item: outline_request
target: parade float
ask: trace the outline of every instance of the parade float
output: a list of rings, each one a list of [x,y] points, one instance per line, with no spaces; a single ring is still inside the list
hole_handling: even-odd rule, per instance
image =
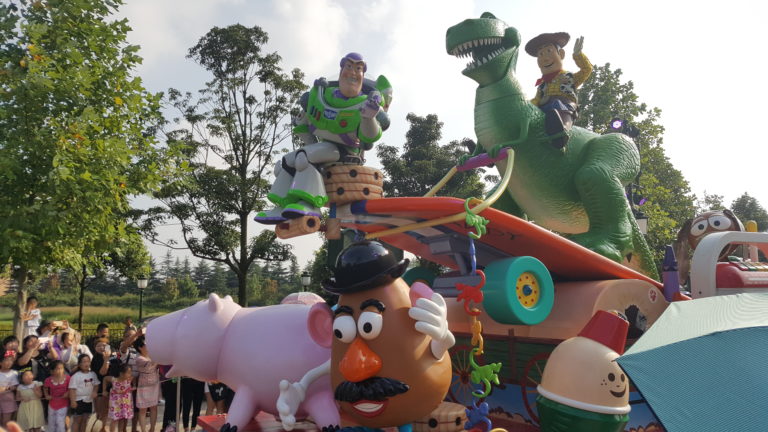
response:
[[[305,145],[278,162],[270,200],[275,206],[255,216],[258,222],[274,225],[280,239],[321,232],[345,245],[333,268],[334,276],[322,285],[340,298],[336,305],[307,300],[259,308],[240,308],[228,297],[217,296],[150,322],[146,339],[153,360],[174,366],[169,374],[224,382],[237,392],[229,415],[201,418],[208,432],[279,429],[334,430],[338,428],[438,431],[636,431],[685,430],[688,401],[671,399],[658,390],[682,377],[700,394],[737,384],[756,404],[738,404],[720,396],[721,411],[692,409],[702,422],[709,416],[740,416],[738,431],[763,430],[765,421],[755,413],[768,411],[768,402],[756,392],[768,384],[753,362],[739,362],[741,375],[725,385],[716,373],[682,374],[691,364],[666,364],[656,324],[669,321],[678,304],[699,305],[680,290],[689,268],[680,269],[670,246],[660,277],[623,189],[638,174],[640,158],[632,139],[620,133],[599,134],[571,125],[576,111],[575,88],[589,76],[581,37],[573,47],[578,73],[564,72],[561,66],[568,34],[546,32],[527,43],[525,51],[537,58],[543,77],[533,101],[528,101],[514,74],[522,38],[516,29],[486,12],[480,18],[468,19],[447,30],[446,49],[450,55],[472,58],[463,73],[478,83],[475,110],[476,152],[464,158],[424,197],[381,197],[382,172],[362,165],[364,152],[373,146],[390,123],[386,113],[392,98],[392,85],[381,75],[375,82],[363,77],[368,67],[360,53],[342,57],[338,82],[319,78],[301,101],[295,131]],[[752,329],[745,356],[766,358],[765,314],[755,312],[768,307],[768,266],[759,262],[759,251],[768,252],[768,234],[736,230],[741,222],[721,220],[721,215],[703,215],[685,227],[680,236],[696,240],[674,249],[694,252],[689,269],[692,298],[708,297],[710,312],[718,305],[709,299],[728,294],[729,311],[743,312],[740,327]],[[436,197],[438,190],[457,172],[495,164],[502,179],[485,199]],[[406,251],[448,269],[438,274],[395,258],[390,247]],[[731,258],[731,245],[747,244],[747,259]],[[646,353],[654,360],[658,372],[636,361]],[[714,338],[705,348],[733,345]],[[209,355],[200,356],[199,346],[208,347]],[[698,337],[687,333],[674,340]],[[726,330],[727,322],[710,331]]]

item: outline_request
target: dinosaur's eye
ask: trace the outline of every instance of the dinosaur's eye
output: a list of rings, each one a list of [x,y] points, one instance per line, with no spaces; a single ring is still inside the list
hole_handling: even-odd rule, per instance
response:
[[[709,218],[708,221],[710,226],[717,230],[726,230],[732,227],[732,221],[727,217],[723,215],[717,215]]]

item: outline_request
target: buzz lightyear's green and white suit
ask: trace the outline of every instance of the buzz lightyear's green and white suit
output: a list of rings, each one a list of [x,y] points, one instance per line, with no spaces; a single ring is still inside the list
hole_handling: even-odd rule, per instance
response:
[[[294,121],[294,131],[304,143],[301,148],[284,156],[275,166],[276,179],[267,198],[275,205],[274,209],[258,213],[254,220],[266,224],[277,224],[289,219],[304,216],[320,216],[320,208],[329,201],[319,169],[325,165],[337,162],[362,163],[363,151],[371,149],[389,125],[389,119],[382,107],[388,106],[391,99],[391,87],[385,77],[379,76],[378,81],[364,80],[362,94],[352,98],[343,97],[333,81],[329,84],[324,78],[316,80],[311,90],[303,95],[300,101],[302,112]]]

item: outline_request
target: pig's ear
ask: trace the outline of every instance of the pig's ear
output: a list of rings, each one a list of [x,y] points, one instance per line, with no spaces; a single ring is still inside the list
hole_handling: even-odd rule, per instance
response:
[[[226,301],[233,302],[233,297],[232,299],[231,295],[226,295],[223,300]]]
[[[211,293],[208,300],[208,305],[209,309],[212,313],[216,313],[223,309],[223,303],[221,299],[217,294],[213,293]]]
[[[307,329],[312,339],[320,346],[326,348],[330,348],[332,341],[332,313],[328,305],[324,302],[314,304],[310,309],[307,321]]]
[[[431,299],[434,292],[429,286],[422,282],[415,282],[410,288],[409,295],[411,303],[413,307],[419,298],[424,298]]]
[[[173,366],[166,372],[165,376],[169,378],[172,378],[182,376],[178,371],[175,366]]]

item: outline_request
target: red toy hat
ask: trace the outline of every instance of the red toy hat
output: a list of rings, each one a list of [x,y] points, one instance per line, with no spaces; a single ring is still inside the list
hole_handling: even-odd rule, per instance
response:
[[[629,323],[623,318],[616,313],[598,310],[577,336],[591,339],[606,346],[621,355],[624,351],[628,330]]]

